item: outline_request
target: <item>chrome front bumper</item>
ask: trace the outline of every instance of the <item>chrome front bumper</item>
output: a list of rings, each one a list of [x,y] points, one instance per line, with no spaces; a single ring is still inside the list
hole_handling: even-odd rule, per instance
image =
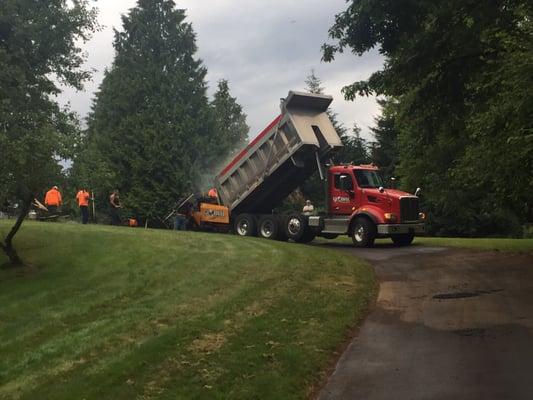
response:
[[[426,228],[424,223],[417,223],[413,224],[377,224],[377,233],[380,235],[403,234],[409,233],[418,234],[422,234],[426,232]]]

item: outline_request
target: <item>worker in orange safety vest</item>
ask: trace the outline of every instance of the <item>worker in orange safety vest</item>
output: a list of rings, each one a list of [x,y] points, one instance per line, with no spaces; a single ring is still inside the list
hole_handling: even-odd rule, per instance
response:
[[[57,186],[54,186],[46,193],[44,202],[49,211],[51,215],[57,215],[58,211],[58,210],[61,206],[62,202],[62,197],[60,191],[59,191]]]
[[[90,196],[88,192],[83,188],[81,188],[78,192],[76,196],[81,213],[82,220],[82,224],[87,224],[88,222],[89,214],[88,209]]]

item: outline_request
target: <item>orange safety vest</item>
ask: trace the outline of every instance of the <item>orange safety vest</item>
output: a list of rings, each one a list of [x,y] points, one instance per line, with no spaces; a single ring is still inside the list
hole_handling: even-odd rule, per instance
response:
[[[81,190],[77,193],[76,198],[78,200],[78,204],[80,207],[89,205],[89,202],[90,196],[88,192],[84,190]]]
[[[56,189],[52,188],[46,193],[45,200],[45,205],[54,206],[60,206],[62,202],[61,193]]]

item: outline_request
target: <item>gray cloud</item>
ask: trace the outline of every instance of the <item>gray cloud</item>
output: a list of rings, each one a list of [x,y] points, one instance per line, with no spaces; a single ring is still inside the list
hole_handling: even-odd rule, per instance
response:
[[[272,0],[268,3],[256,1],[218,0],[203,1],[195,0],[177,1],[179,7],[187,10],[188,21],[192,23],[197,36],[199,55],[208,69],[208,78],[211,94],[219,79],[229,79],[232,92],[247,113],[253,137],[277,115],[279,98],[285,96],[289,89],[302,90],[305,78],[313,68],[323,82],[326,93],[333,95],[335,99],[333,107],[342,122],[350,128],[355,121],[363,130],[363,134],[368,137],[368,128],[380,112],[374,98],[359,99],[355,102],[345,102],[340,91],[343,86],[357,80],[365,79],[382,65],[382,57],[375,51],[361,58],[348,54],[341,55],[334,63],[321,63],[320,45],[328,40],[327,32],[334,20],[334,15],[346,7],[345,0],[294,0],[290,2],[283,0]],[[101,81],[105,68],[112,64],[114,53],[112,45],[113,35],[112,27],[121,29],[120,15],[126,12],[137,3],[133,0],[97,1],[100,12],[99,20],[106,28],[96,34],[84,47],[88,54],[87,67],[96,69],[92,82],[86,85],[85,91],[77,93],[67,89],[61,97],[61,101],[71,103],[73,109],[83,116],[89,111],[92,97]]]

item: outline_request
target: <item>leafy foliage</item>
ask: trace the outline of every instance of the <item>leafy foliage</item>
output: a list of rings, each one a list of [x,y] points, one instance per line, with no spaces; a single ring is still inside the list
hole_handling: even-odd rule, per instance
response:
[[[385,58],[384,68],[363,81],[354,83],[344,88],[346,99],[373,93],[395,99],[394,115],[400,159],[397,169],[404,186],[409,189],[421,185],[425,191],[425,201],[431,213],[432,230],[439,233],[476,235],[497,234],[519,234],[519,228],[531,211],[533,187],[532,93],[533,38],[532,3],[524,0],[501,0],[482,4],[476,1],[452,0],[438,2],[411,0],[407,2],[366,0],[349,2],[348,8],[337,16],[329,35],[335,42],[323,46],[325,60],[332,61],[337,53],[348,49],[360,55],[377,46]]]
[[[80,89],[84,80],[89,77],[89,73],[81,69],[83,57],[79,44],[88,39],[91,32],[98,28],[95,21],[96,13],[85,1],[74,1],[52,0],[44,2],[38,1],[3,0],[0,4],[0,91],[2,95],[0,102],[0,146],[2,153],[0,160],[0,200],[2,204],[6,200],[20,203],[20,219],[5,239],[2,247],[6,250],[12,249],[11,241],[28,210],[30,200],[58,178],[61,172],[60,159],[71,156],[79,131],[75,116],[57,105],[54,96],[61,92],[57,82]],[[20,263],[15,252],[11,260],[15,263]]]

